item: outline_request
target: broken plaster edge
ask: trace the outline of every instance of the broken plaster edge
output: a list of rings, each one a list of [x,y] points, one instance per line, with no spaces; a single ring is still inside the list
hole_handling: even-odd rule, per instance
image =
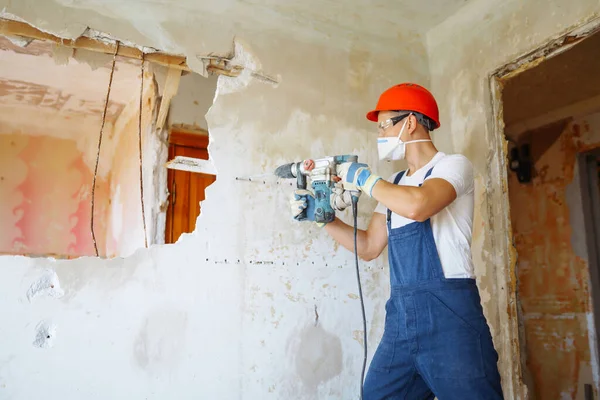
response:
[[[0,18],[2,19],[14,21],[24,23],[44,33],[58,37],[62,39],[69,40],[74,40],[84,35],[88,27],[80,24],[73,24],[66,26],[64,30],[59,33],[55,31],[51,30],[45,29],[41,27],[14,14],[7,12],[5,7],[0,12]],[[72,33],[73,30],[76,33]]]
[[[120,39],[116,38],[109,34],[89,27],[82,33],[81,37],[85,37],[96,40],[100,41],[107,44],[113,44],[118,41],[119,43],[128,47],[135,48],[140,51],[144,54],[152,54],[161,51],[153,47],[148,46],[138,45],[135,43],[128,40]]]
[[[0,18],[13,21],[24,23],[44,33],[55,36],[62,39],[71,40],[75,40],[79,38],[84,37],[97,40],[107,44],[113,44],[117,41],[126,46],[138,49],[145,54],[160,52],[158,49],[148,46],[138,45],[128,40],[118,39],[109,34],[92,28],[88,26],[82,28],[80,32],[76,34],[66,34],[63,32],[60,33],[52,30],[45,29],[12,13],[7,12],[5,7],[0,13]],[[68,26],[65,32],[69,32]]]
[[[209,160],[214,169],[214,173],[218,175],[218,170],[211,153],[210,145],[214,137],[211,133],[210,124],[206,118],[217,101],[219,96],[239,92],[247,88],[254,80],[272,85],[275,89],[281,81],[280,74],[275,78],[264,75],[260,72],[262,65],[254,53],[249,49],[249,45],[235,36],[233,42],[233,50],[227,50],[230,65],[242,68],[240,74],[234,77],[219,75],[212,103],[205,116],[209,138]],[[76,34],[69,34],[71,26],[60,32],[44,29],[18,16],[7,12],[3,9],[0,13],[0,18],[24,23],[42,32],[67,40],[75,40],[80,37],[85,37],[114,45],[117,41],[125,45],[140,50],[143,54],[161,52],[156,48],[138,45],[130,41],[118,39],[111,35],[86,26],[78,30]],[[9,257],[22,257],[28,260],[40,258],[53,262],[75,262],[84,259],[100,261],[112,261],[128,259],[139,257],[142,252],[168,245],[164,243],[154,243],[146,247],[140,247],[131,254],[124,256],[117,255],[100,257],[92,255],[83,255],[65,260],[58,260],[52,256],[42,257],[31,257],[27,255],[5,255]],[[220,53],[210,52],[211,56],[205,58],[197,54],[184,54],[189,67],[191,71],[207,78],[208,74],[207,68],[209,59]],[[195,228],[192,232],[182,235],[173,245],[194,236],[199,228]],[[196,219],[201,218],[203,214],[199,214]]]

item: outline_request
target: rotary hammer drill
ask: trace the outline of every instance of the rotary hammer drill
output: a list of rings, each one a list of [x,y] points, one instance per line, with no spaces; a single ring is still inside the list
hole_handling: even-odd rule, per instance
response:
[[[346,162],[358,162],[358,156],[354,155],[336,155],[313,160],[307,160],[285,164],[279,167],[275,171],[275,175],[281,178],[288,179],[297,178],[297,189],[307,189],[307,177],[311,178],[310,179],[315,198],[315,213],[314,218],[316,223],[325,223],[332,222],[335,218],[335,212],[330,203],[333,188],[336,182],[334,178],[337,174],[336,166]],[[296,219],[302,220],[307,217],[305,209]]]

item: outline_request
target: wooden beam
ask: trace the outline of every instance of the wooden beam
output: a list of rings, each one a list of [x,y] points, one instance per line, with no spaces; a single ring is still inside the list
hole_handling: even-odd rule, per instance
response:
[[[81,36],[74,40],[70,39],[66,39],[41,31],[32,26],[22,22],[0,18],[0,34],[8,36],[17,36],[49,42],[76,49],[83,49],[95,52],[103,53],[113,55],[115,50],[116,44],[108,43],[97,39]],[[186,58],[182,56],[168,54],[159,52],[144,54],[144,60],[172,68],[187,71],[191,71],[186,62]],[[136,48],[120,44],[118,54],[120,56],[141,60],[142,56],[142,51]]]
[[[0,18],[0,35],[11,36],[50,42],[75,49],[84,49],[90,51],[113,55],[115,50],[116,44],[110,43],[97,39],[81,36],[76,39],[66,39],[41,31],[27,23]],[[120,44],[117,55],[124,57],[141,60],[143,54],[144,60],[167,67],[178,69],[182,71],[193,72],[187,64],[186,57],[178,55],[173,55],[161,52],[155,52],[142,54],[142,51],[137,48]],[[238,77],[243,69],[243,66],[230,66],[231,59],[224,57],[220,58],[209,59],[206,68],[210,74],[225,75],[231,77]],[[252,76],[258,79],[275,84],[279,83],[276,79],[260,74],[256,72],[252,72]]]
[[[173,96],[177,93],[181,74],[181,70],[176,68],[169,68],[166,78],[162,97],[159,112],[157,118],[156,126],[157,130],[161,130],[164,126],[167,116],[169,110],[170,102]]]

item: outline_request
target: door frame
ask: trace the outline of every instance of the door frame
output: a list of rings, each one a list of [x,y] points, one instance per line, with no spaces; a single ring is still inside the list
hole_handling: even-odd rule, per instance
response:
[[[208,153],[209,139],[209,135],[207,130],[203,129],[190,129],[174,125],[169,128],[169,134],[167,143],[168,147],[168,158],[171,159],[174,157],[174,146],[206,150]],[[178,171],[173,169],[168,169],[167,178],[167,204],[165,226],[165,243],[170,244],[177,242],[173,237],[173,227],[174,217],[173,219],[174,206],[172,202],[172,195],[177,196],[177,193],[171,193],[172,180],[174,180],[174,174]],[[193,172],[187,172],[189,175]],[[186,171],[179,171],[181,173]]]
[[[507,80],[574,46],[582,40],[600,31],[600,18],[593,17],[549,39],[531,51],[520,55],[490,71],[487,79],[488,85],[486,89],[489,96],[489,102],[486,109],[487,117],[486,125],[489,131],[489,161],[485,173],[487,177],[485,194],[489,216],[489,228],[491,232],[501,232],[493,236],[492,243],[498,265],[495,272],[496,280],[502,295],[497,301],[499,325],[505,327],[507,350],[509,356],[505,358],[506,363],[505,368],[508,379],[503,382],[504,394],[515,399],[527,399],[530,395],[527,388],[525,337],[521,327],[522,317],[518,306],[517,279],[517,256],[510,217],[510,205],[508,193],[508,167],[509,151],[504,129],[502,89]]]

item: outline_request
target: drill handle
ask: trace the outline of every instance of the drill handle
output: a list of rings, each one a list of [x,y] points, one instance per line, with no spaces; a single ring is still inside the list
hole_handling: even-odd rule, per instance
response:
[[[301,163],[298,163],[296,171],[298,171],[297,174],[297,188],[300,189],[306,189],[307,187],[307,178],[304,174],[300,172],[300,169]],[[307,210],[305,209],[298,215],[297,219],[301,221],[302,220],[306,219],[307,215]]]

